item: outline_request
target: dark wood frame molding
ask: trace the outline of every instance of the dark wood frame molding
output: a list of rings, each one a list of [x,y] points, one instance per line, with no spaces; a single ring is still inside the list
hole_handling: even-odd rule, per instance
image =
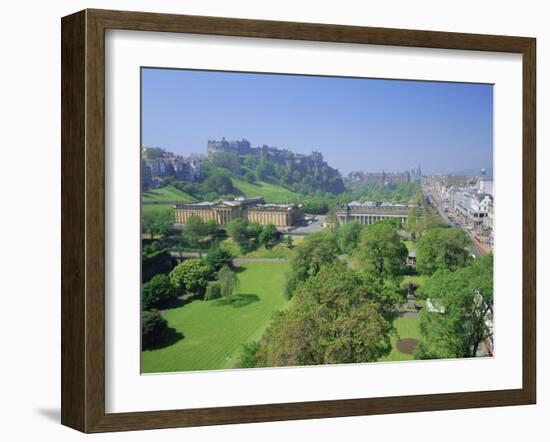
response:
[[[535,404],[536,397],[536,42],[534,38],[286,22],[100,10],[85,10],[62,18],[62,340],[62,424],[84,432],[97,432],[317,418],[528,404]],[[523,59],[523,385],[521,389],[276,404],[109,414],[105,413],[105,305],[104,301],[105,199],[105,108],[104,59],[105,29],[153,31],[400,46],[519,53]]]

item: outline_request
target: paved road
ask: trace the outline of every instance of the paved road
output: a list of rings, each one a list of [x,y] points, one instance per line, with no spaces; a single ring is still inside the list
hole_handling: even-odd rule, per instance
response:
[[[442,210],[437,199],[423,189],[424,195],[426,196],[436,209],[440,217],[445,223],[451,227],[463,228],[470,238],[470,242],[471,244],[469,248],[474,255],[478,258],[484,256],[488,252],[481,248],[471,232],[465,228],[461,223],[455,221],[451,221]]]
[[[322,225],[325,223],[326,215],[315,215],[318,219],[307,225],[301,226],[284,233],[291,236],[304,236],[321,231],[323,229]]]

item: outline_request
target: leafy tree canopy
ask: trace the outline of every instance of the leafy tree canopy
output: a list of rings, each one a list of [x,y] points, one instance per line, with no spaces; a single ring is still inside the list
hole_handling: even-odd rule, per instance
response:
[[[286,293],[288,297],[291,297],[298,284],[317,274],[323,266],[332,263],[337,258],[338,252],[335,236],[330,232],[326,231],[310,235],[303,240],[295,249],[290,261],[291,269],[291,273],[286,286]]]
[[[142,339],[142,348],[144,349],[155,348],[167,330],[167,322],[158,311],[144,311],[141,315]]]
[[[237,274],[233,271],[228,266],[224,266],[218,271],[217,275],[218,281],[220,285],[220,290],[221,296],[226,298],[230,298],[233,293],[239,286],[239,282]]]
[[[355,260],[357,267],[374,278],[381,280],[388,278],[396,278],[403,274],[408,253],[407,249],[404,243],[401,239],[394,224],[387,221],[381,221],[364,228],[359,238],[359,242],[354,254]]]
[[[393,328],[391,322],[386,320],[378,309],[362,279],[343,263],[338,261],[331,265],[324,267],[297,290],[291,306],[286,310],[276,314],[263,339],[264,343],[258,353],[258,366],[286,366],[364,362],[375,361],[390,352],[391,348],[390,334]]]
[[[358,244],[360,235],[362,231],[365,226],[357,221],[350,221],[338,227],[337,232],[336,231],[338,245],[341,252],[344,253],[351,254]]]
[[[272,223],[264,225],[262,230],[258,237],[260,244],[265,245],[273,244],[278,239],[280,235],[275,226],[276,225],[270,224]]]
[[[142,310],[148,310],[154,308],[158,308],[166,304],[172,300],[177,296],[175,289],[169,277],[163,274],[157,274],[151,278],[148,282],[143,285],[142,290]]]
[[[416,265],[417,271],[423,274],[431,275],[439,269],[455,270],[466,265],[471,260],[470,253],[466,248],[470,243],[467,233],[462,228],[434,228],[427,232],[416,245],[417,260]]]
[[[172,270],[169,276],[174,286],[178,289],[179,293],[188,292],[197,295],[203,295],[209,279],[211,275],[211,268],[201,259],[190,259],[183,261]]]
[[[165,210],[161,210],[157,211],[145,212],[142,215],[142,228],[144,232],[150,234],[152,240],[154,237],[154,235],[166,235],[170,230],[174,222],[174,211],[169,209]]]
[[[493,255],[489,255],[475,260],[471,264],[453,271],[442,269],[438,270],[427,282],[426,288],[430,301],[440,312],[431,312],[426,309],[421,313],[420,322],[420,327],[423,339],[419,347],[417,356],[422,359],[475,357],[481,343],[492,334],[493,304]]]
[[[209,250],[207,256],[205,257],[205,261],[215,273],[218,271],[224,266],[232,267],[233,256],[229,250],[220,247],[216,245]]]

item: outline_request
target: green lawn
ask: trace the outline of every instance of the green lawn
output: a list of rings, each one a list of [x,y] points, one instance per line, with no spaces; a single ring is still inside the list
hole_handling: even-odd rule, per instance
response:
[[[405,240],[404,242],[406,247],[409,252],[414,251],[415,251],[415,245],[412,241],[408,240]]]
[[[242,344],[259,339],[269,324],[273,312],[285,308],[289,302],[284,295],[283,290],[289,263],[262,263],[243,264],[244,271],[239,273],[240,287],[232,304],[228,304],[225,300],[194,301],[186,305],[165,311],[164,315],[169,325],[185,337],[165,348],[142,352],[142,372],[151,373],[178,371],[224,369],[234,367]]]
[[[152,189],[142,192],[142,202],[156,202],[160,203],[165,202],[171,203],[176,202],[192,202],[196,201],[194,197],[170,185],[156,189]]]
[[[238,245],[234,242],[232,238],[226,238],[221,242],[221,246],[232,253],[235,257],[258,258],[290,258],[293,249],[289,249],[283,241],[280,242],[270,248],[262,246],[255,250],[243,255]],[[293,246],[297,243],[293,242]]]
[[[256,183],[250,183],[240,178],[231,177],[233,184],[243,195],[248,197],[257,196],[261,196],[269,203],[279,203],[294,202],[297,195],[287,188],[280,185],[263,181],[259,181]]]
[[[392,338],[392,350],[389,355],[379,360],[379,362],[396,361],[405,361],[414,359],[413,355],[401,353],[395,346],[397,339],[411,338],[420,339],[421,337],[419,326],[419,318],[403,317],[405,318],[397,318],[394,322],[394,326],[396,327],[398,335]]]
[[[173,204],[142,204],[141,209],[142,207],[142,214],[150,213],[152,212],[164,210],[173,210]]]

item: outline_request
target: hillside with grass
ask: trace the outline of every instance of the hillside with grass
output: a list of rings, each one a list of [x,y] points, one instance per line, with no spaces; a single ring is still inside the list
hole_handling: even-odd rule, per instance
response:
[[[183,191],[177,188],[172,185],[167,185],[167,186],[159,188],[149,190],[142,192],[142,202],[147,203],[154,203],[159,204],[163,203],[184,202],[195,202],[196,200],[194,197]]]

